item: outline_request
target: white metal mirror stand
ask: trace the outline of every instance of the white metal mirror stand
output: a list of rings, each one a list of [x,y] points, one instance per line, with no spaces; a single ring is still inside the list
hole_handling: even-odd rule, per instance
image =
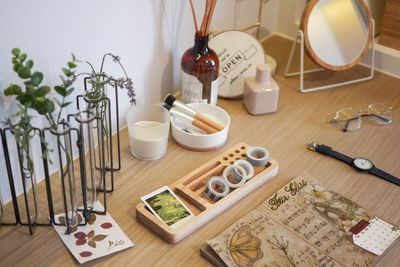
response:
[[[370,80],[374,77],[374,68],[375,54],[374,45],[375,27],[375,23],[372,19],[371,52],[370,71],[370,75],[366,77],[356,79],[343,82],[334,83],[326,85],[308,88],[304,88],[304,75],[307,74],[326,70],[322,68],[314,69],[304,70],[304,55],[305,51],[304,46],[304,35],[303,31],[299,30],[296,37],[293,42],[293,43],[287,64],[285,70],[285,77],[291,77],[295,76],[300,75],[300,92],[304,93],[322,90],[338,87],[365,81]],[[300,72],[293,72],[289,73],[289,69],[292,63],[292,61],[297,42],[300,39]]]

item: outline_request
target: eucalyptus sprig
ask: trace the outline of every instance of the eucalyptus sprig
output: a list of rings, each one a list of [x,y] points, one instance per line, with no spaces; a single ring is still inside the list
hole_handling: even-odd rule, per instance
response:
[[[5,96],[15,96],[18,102],[18,111],[10,118],[6,119],[5,125],[11,128],[19,146],[27,156],[28,163],[32,161],[29,155],[29,150],[32,126],[31,121],[32,117],[27,110],[33,109],[40,115],[44,116],[49,123],[51,128],[56,129],[58,124],[61,120],[61,116],[63,109],[73,102],[66,102],[67,97],[74,91],[73,84],[76,79],[75,72],[78,62],[72,53],[72,59],[68,62],[66,67],[62,68],[63,75],[60,75],[62,83],[54,87],[54,91],[59,95],[60,99],[55,98],[53,99],[49,97],[51,90],[50,86],[42,84],[44,76],[42,72],[33,70],[34,61],[27,58],[27,53],[22,53],[19,48],[12,49],[12,59],[13,69],[23,81],[23,85],[11,84],[3,91]],[[49,153],[47,143],[43,143],[44,149],[43,157],[47,158]],[[53,114],[56,109],[56,103],[58,106],[58,113],[55,120]],[[30,172],[34,172],[31,168]]]
[[[27,60],[27,53],[21,53],[20,49],[14,48],[12,51],[13,58],[12,59],[13,69],[23,81],[24,89],[19,85],[15,84],[10,84],[4,91],[4,95],[9,96],[16,96],[16,98],[22,106],[35,110],[46,118],[52,128],[55,128],[60,121],[62,112],[63,109],[73,102],[66,102],[66,98],[74,92],[73,84],[76,79],[75,70],[78,62],[72,53],[72,59],[68,62],[66,67],[62,68],[63,75],[60,75],[62,84],[54,86],[54,90],[61,98],[61,100],[54,98],[54,102],[49,96],[51,90],[50,86],[42,84],[44,76],[42,72],[33,70],[34,62],[30,59]],[[56,108],[55,103],[59,106],[58,113],[55,120],[53,114]]]

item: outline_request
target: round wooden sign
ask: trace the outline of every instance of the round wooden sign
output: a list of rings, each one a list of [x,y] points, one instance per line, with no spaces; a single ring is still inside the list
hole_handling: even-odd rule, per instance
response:
[[[243,93],[244,85],[244,79],[248,77],[255,76],[257,65],[265,63],[265,56],[263,48],[259,42],[255,38],[248,34],[240,31],[225,31],[213,37],[209,42],[209,47],[216,52],[220,60],[219,79],[219,86],[218,93],[219,97],[232,98],[240,97]]]

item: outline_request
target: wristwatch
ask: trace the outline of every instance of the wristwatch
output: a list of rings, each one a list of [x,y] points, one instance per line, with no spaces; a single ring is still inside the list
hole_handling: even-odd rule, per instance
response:
[[[400,179],[380,169],[375,167],[371,160],[361,157],[352,158],[339,152],[335,151],[330,147],[325,145],[312,142],[308,145],[308,149],[309,149],[334,158],[346,163],[358,171],[364,172],[368,172],[368,173],[384,179],[385,180],[400,186]]]

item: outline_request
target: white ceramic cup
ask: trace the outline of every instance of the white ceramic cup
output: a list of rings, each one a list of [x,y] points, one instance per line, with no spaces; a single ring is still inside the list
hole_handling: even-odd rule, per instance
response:
[[[144,160],[155,160],[159,159],[165,155],[167,150],[170,122],[170,115],[169,111],[160,105],[150,104],[145,104],[141,105],[137,105],[131,108],[128,113],[127,118],[128,129],[129,133],[130,149],[131,152],[136,158]]]

